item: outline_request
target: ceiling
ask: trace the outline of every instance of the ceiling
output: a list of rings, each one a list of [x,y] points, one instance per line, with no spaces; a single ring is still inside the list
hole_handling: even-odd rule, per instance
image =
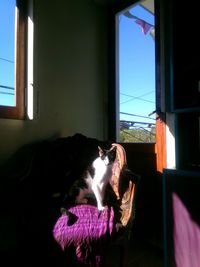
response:
[[[113,0],[94,0],[95,3],[102,5],[106,5],[115,4],[113,3],[117,1]]]

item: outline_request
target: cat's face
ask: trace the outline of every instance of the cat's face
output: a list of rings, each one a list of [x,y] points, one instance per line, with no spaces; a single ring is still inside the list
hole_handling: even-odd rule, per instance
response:
[[[116,146],[112,146],[109,150],[103,149],[100,147],[98,147],[99,151],[99,155],[101,159],[105,162],[106,165],[108,165],[114,162],[116,157]]]

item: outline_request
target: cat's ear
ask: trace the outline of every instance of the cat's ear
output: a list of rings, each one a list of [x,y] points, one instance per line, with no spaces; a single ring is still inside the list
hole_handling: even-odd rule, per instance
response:
[[[101,157],[105,154],[103,149],[99,146],[98,145],[99,153],[100,157]]]

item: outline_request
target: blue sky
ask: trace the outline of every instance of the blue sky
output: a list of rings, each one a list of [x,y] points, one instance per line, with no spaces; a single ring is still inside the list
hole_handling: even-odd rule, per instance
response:
[[[3,86],[14,87],[14,37],[14,25],[15,0],[0,0],[0,55],[0,85]],[[10,95],[0,94],[0,104],[13,105],[14,105],[14,95]],[[13,91],[9,89],[7,90],[3,88],[0,87],[0,92],[4,92],[13,93]]]
[[[136,23],[134,19],[130,19],[122,14],[119,17],[119,63],[119,70],[120,108],[120,112],[129,113],[147,117],[151,112],[155,110],[155,42],[150,34],[150,30],[146,35],[142,32],[141,26]],[[129,9],[130,13],[154,26],[154,16],[149,12],[140,6],[138,5]],[[151,118],[156,118],[153,116],[149,117],[149,119],[145,119],[138,117],[120,114],[120,119],[132,121],[144,121],[153,122]]]

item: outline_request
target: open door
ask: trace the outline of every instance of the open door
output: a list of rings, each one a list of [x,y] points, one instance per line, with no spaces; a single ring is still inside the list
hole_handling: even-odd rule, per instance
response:
[[[110,110],[109,114],[110,116],[109,126],[110,130],[110,138],[122,144],[126,151],[128,167],[141,177],[138,188],[137,197],[135,228],[137,229],[134,233],[142,243],[147,241],[155,243],[162,247],[163,224],[162,213],[162,175],[163,169],[166,165],[166,130],[164,113],[161,110],[162,103],[161,80],[161,75],[159,23],[160,17],[158,3],[155,4],[154,0],[146,0],[144,1],[133,1],[127,5],[123,4],[112,9],[112,27],[113,31],[111,35],[113,45],[110,50],[111,64],[111,85],[109,106]]]
[[[140,172],[144,172],[143,164],[145,164],[147,173],[157,171],[161,172],[166,165],[165,132],[165,124],[163,116],[161,116],[161,100],[159,50],[159,40],[158,21],[156,17],[154,0],[146,0],[144,1],[135,1],[130,5],[119,6],[115,8],[114,15],[114,21],[115,40],[114,51],[115,67],[114,71],[115,75],[113,84],[114,92],[111,97],[113,103],[113,95],[115,102],[113,106],[115,110],[110,121],[112,132],[111,134],[117,142],[123,143],[127,150],[132,154],[131,159],[135,154],[133,167]]]

